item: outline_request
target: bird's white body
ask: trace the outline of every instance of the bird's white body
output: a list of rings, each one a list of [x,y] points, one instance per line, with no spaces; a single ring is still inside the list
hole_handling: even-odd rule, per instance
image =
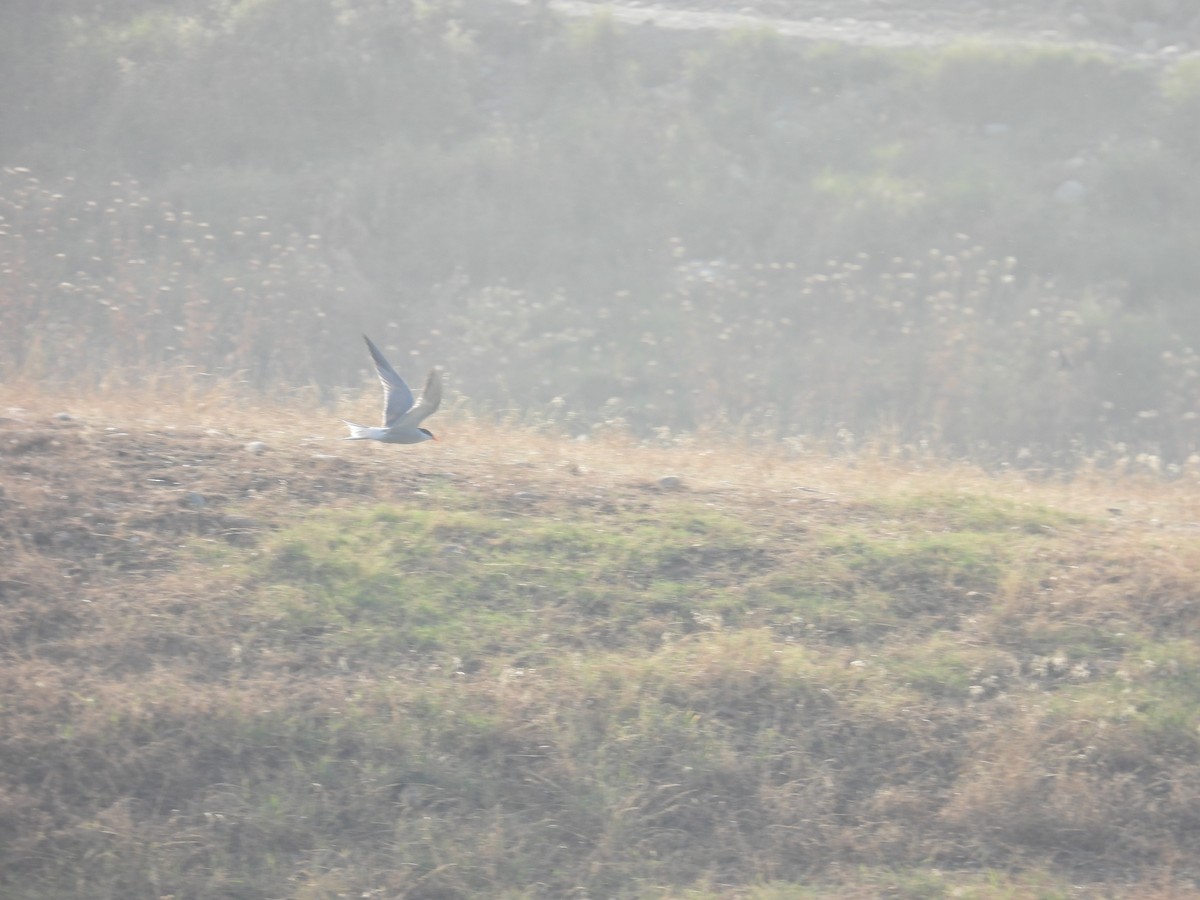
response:
[[[435,412],[440,404],[442,389],[440,375],[437,369],[431,370],[420,401],[415,403],[411,390],[374,344],[364,334],[364,339],[373,358],[380,381],[384,389],[385,400],[382,426],[365,426],[343,420],[350,430],[349,440],[374,440],[386,443],[413,444],[436,439],[430,430],[419,426],[424,420]]]
[[[417,443],[433,439],[431,435],[426,430],[417,428],[397,429],[378,426],[365,426],[343,420],[350,430],[350,434],[345,440],[374,440],[387,443],[397,443],[406,444]]]

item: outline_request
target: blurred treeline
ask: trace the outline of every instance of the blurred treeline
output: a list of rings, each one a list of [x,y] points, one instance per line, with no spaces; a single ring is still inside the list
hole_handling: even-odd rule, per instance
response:
[[[477,410],[514,410],[579,431],[617,421],[648,437],[714,425],[793,440],[924,444],[940,452],[1042,465],[1147,454],[1154,464],[1180,463],[1198,449],[1200,372],[1200,62],[1131,63],[1080,50],[972,45],[904,50],[810,45],[763,33],[686,33],[559,18],[544,7],[497,0],[125,0],[105,4],[11,0],[0,8],[0,160],[0,376],[76,377],[189,365],[264,385],[319,385],[327,395],[366,378],[360,331],[374,334],[413,381],[436,362]]]

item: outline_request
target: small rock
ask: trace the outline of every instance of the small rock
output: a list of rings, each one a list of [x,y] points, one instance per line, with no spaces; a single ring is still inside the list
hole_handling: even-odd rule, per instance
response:
[[[71,414],[66,412],[59,412],[54,415],[54,419],[61,421],[74,421],[76,417]]]
[[[268,449],[266,444],[261,441],[253,441],[244,445],[244,449],[248,452],[260,455]]]
[[[657,480],[657,484],[660,489],[667,490],[680,490],[683,486],[683,480],[681,476],[675,475],[664,475]]]
[[[184,504],[194,509],[199,509],[204,507],[208,504],[203,495],[194,491],[188,491],[184,497]]]

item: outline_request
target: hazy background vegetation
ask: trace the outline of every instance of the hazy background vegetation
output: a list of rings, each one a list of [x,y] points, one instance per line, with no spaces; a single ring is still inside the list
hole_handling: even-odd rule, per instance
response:
[[[966,45],[903,51],[808,44],[757,33],[680,33],[558,18],[543,8],[486,0],[437,3],[294,0],[56,3],[24,1],[0,9],[0,73],[7,87],[0,113],[0,377],[19,371],[54,378],[188,366],[266,386],[318,386],[326,397],[363,380],[367,361],[357,333],[371,332],[415,381],[435,362],[477,409],[550,416],[575,433],[616,420],[647,436],[726,422],[748,433],[853,444],[878,438],[991,461],[1071,465],[1083,457],[1177,465],[1197,450],[1200,206],[1200,62],[1130,63],[1085,50]]]

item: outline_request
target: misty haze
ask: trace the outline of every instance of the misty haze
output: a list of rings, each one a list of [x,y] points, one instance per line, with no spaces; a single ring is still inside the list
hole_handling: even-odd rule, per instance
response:
[[[540,3],[197,3],[9,4],[3,14],[8,102],[3,112],[3,268],[7,293],[0,370],[57,378],[188,367],[265,386],[318,386],[325,401],[366,374],[356,343],[364,330],[419,369],[436,362],[473,411],[552,419],[574,435],[613,421],[642,436],[712,427],[788,440],[922,442],[953,456],[1059,467],[1141,453],[1180,465],[1196,450],[1198,197],[1200,66],[1185,51],[1196,25],[1182,11],[1153,22],[1110,11],[1093,19],[982,9],[974,22],[928,12],[938,44],[875,48],[870,17],[825,31],[857,40],[842,44],[784,38],[767,28],[711,31],[622,26],[610,15],[560,18]],[[924,20],[903,10],[894,32]],[[50,348],[73,363],[65,373],[49,358]]]
[[[662,0],[606,6],[586,0],[5,0],[0,14],[0,530],[0,892],[7,897],[979,897],[1190,896],[1200,882],[1200,545],[1200,13],[1186,0],[793,0]]]

